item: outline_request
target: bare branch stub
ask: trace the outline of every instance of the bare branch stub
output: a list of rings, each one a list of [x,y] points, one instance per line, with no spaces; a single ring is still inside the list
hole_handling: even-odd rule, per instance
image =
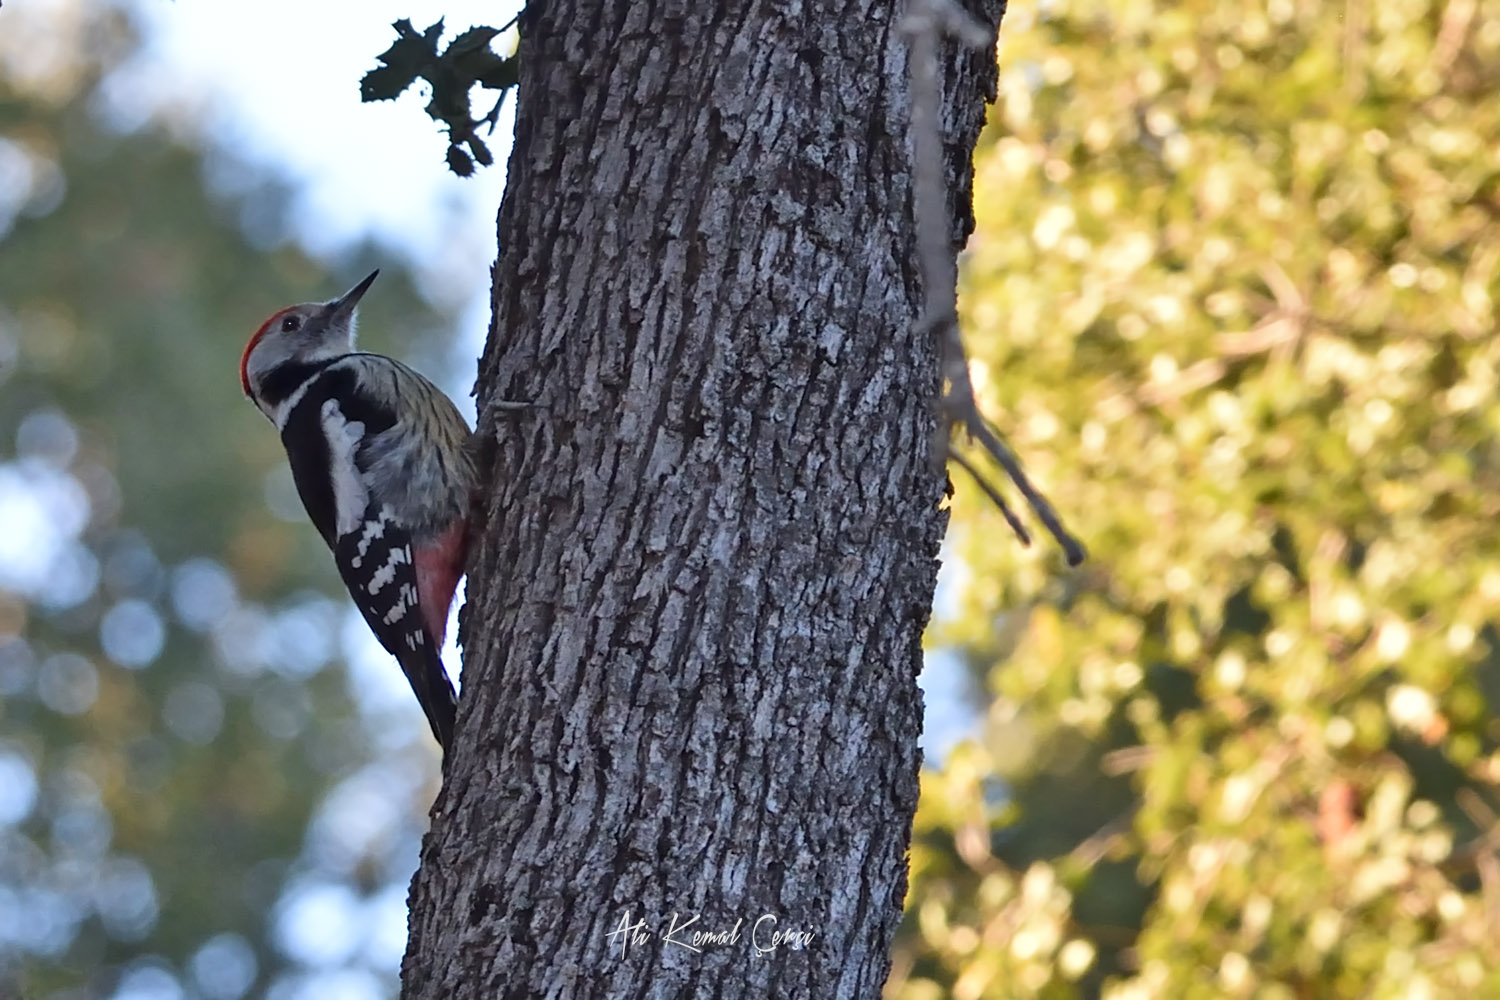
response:
[[[982,473],[959,452],[950,448],[947,451],[947,457],[969,473],[976,483],[987,495],[998,508],[1023,545],[1030,545],[1030,536],[1028,531],[1002,494],[998,492]]]
[[[910,37],[911,109],[914,155],[914,196],[920,266],[924,291],[923,327],[942,344],[942,370],[946,386],[940,406],[948,438],[959,427],[1002,467],[1049,533],[1058,541],[1069,565],[1079,565],[1087,555],[1082,544],[1066,529],[1049,500],[1030,481],[1016,456],[977,407],[956,311],[956,261],[948,230],[946,177],[939,123],[938,54],[940,38],[953,37],[972,47],[994,44],[994,33],[952,0],[914,0],[902,27]],[[997,489],[950,445],[946,453],[975,478],[1001,511],[1022,544],[1029,544],[1029,534]]]

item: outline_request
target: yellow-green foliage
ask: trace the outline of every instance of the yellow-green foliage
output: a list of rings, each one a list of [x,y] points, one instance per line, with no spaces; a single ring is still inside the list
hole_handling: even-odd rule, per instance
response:
[[[960,613],[935,627],[934,644],[960,647],[993,696],[982,736],[924,775],[907,919],[889,992],[892,997],[1500,997],[1500,866],[1489,843],[1500,807],[1500,726],[1491,721],[1500,691],[1500,482],[1494,297],[1500,292],[1500,1],[1046,0],[1009,11],[1001,36],[1001,91],[975,162],[977,230],[964,263],[961,307],[978,393],[1094,556],[1075,574],[1045,545],[1019,550],[981,494],[960,481],[953,523],[954,552],[966,565]]]

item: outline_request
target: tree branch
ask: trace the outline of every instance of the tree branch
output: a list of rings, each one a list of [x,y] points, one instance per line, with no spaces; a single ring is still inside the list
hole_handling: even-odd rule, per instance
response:
[[[1067,530],[1048,499],[1032,484],[1017,458],[977,407],[957,315],[955,257],[947,223],[947,189],[939,121],[938,48],[940,37],[951,36],[972,47],[994,44],[994,34],[952,0],[913,0],[913,8],[901,26],[911,39],[910,64],[912,101],[911,114],[914,154],[914,204],[924,296],[923,331],[940,339],[945,390],[940,404],[947,433],[960,426],[1002,467],[1049,533],[1058,541],[1070,566],[1080,564],[1086,555],[1083,545]],[[962,459],[951,447],[947,453],[979,481],[1024,545],[1030,545],[1029,535],[996,489],[981,478],[974,465]]]

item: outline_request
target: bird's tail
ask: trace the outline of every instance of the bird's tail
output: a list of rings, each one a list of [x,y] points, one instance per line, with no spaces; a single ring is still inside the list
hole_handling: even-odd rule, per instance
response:
[[[446,754],[452,743],[456,719],[456,694],[442,663],[439,652],[429,643],[425,643],[397,659],[428,720],[434,736]]]

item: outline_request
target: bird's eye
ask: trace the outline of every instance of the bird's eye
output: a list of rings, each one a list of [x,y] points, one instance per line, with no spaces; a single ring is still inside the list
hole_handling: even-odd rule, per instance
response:
[[[301,323],[300,317],[294,315],[285,317],[281,325],[281,329],[285,332],[294,332],[300,327]]]

